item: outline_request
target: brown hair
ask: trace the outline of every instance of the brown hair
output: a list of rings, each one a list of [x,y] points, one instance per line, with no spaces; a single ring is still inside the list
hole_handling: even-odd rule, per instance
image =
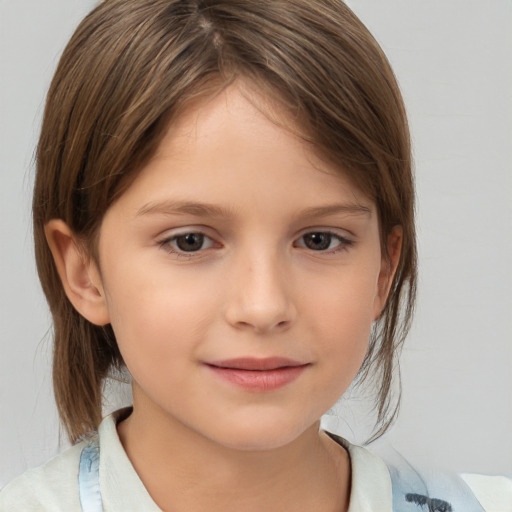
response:
[[[53,218],[63,219],[94,255],[94,240],[106,210],[120,196],[155,150],[168,125],[194,97],[221,88],[239,76],[276,96],[295,116],[306,137],[326,159],[337,164],[377,205],[383,251],[387,236],[395,225],[403,226],[402,252],[385,309],[376,323],[359,377],[361,381],[370,377],[378,385],[376,435],[383,433],[396,414],[399,401],[392,401],[391,385],[398,350],[408,330],[413,309],[416,279],[416,253],[414,223],[414,195],[408,127],[400,92],[392,71],[380,47],[357,17],[340,0],[105,0],[82,21],[64,51],[48,93],[37,157],[37,171],[33,202],[35,247],[38,273],[54,319],[54,389],[60,416],[72,443],[96,429],[101,420],[102,384],[112,371],[123,365],[111,326],[94,326],[75,311],[65,294],[44,234],[44,225]]]

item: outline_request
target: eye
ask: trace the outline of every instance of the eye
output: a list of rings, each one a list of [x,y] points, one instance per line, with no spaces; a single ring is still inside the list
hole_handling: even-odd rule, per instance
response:
[[[173,236],[165,239],[159,242],[159,245],[170,253],[191,253],[210,248],[214,243],[212,239],[200,232],[190,232]]]
[[[344,249],[353,244],[354,243],[350,240],[334,233],[326,231],[319,231],[317,232],[311,232],[304,235],[299,239],[298,246],[305,247],[314,251],[335,252],[339,250]]]
[[[178,236],[172,241],[175,241],[177,247],[181,250],[187,252],[192,252],[197,251],[203,248],[205,237],[202,233],[188,233],[183,235]]]

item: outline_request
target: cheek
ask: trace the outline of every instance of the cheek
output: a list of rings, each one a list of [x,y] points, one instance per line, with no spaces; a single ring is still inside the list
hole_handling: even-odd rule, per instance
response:
[[[333,280],[321,296],[310,297],[306,309],[311,316],[312,325],[316,326],[317,331],[314,335],[319,347],[323,352],[323,360],[331,375],[337,375],[336,380],[342,380],[342,385],[348,385],[359,370],[367,350],[370,333],[374,318],[374,304],[377,291],[378,274],[373,266],[370,272],[359,272],[345,275]]]
[[[378,277],[379,273],[377,265],[362,265],[361,268],[351,269],[333,276],[324,283],[322,293],[311,297],[308,307],[315,311],[315,315],[324,319],[322,323],[332,331],[337,332],[348,338],[359,339],[361,334],[370,330],[374,317],[375,300],[378,295]]]
[[[195,350],[212,318],[216,297],[211,292],[212,288],[189,278],[181,280],[179,274],[171,276],[169,270],[153,268],[141,274],[134,274],[119,267],[109,274],[110,281],[106,283],[105,290],[112,325],[120,350],[127,365],[134,376],[138,369],[142,371],[149,366],[154,367],[162,364],[177,363],[184,358],[192,358]]]

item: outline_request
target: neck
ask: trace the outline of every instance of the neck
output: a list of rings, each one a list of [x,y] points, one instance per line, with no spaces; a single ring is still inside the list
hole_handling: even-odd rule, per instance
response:
[[[135,399],[133,414],[118,425],[120,439],[135,469],[155,503],[163,510],[195,512],[207,510],[211,512],[223,511],[270,512],[292,509],[298,512],[303,511],[320,510],[328,512],[344,512],[348,509],[350,474],[350,465],[347,453],[318,429],[318,423],[305,430],[300,436],[287,445],[267,450],[242,450],[220,445],[163,413],[147,415],[144,404],[138,405]]]

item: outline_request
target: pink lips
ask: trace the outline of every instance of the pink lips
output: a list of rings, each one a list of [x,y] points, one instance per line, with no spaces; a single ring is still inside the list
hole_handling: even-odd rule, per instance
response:
[[[225,380],[249,391],[262,392],[275,390],[284,386],[299,377],[309,364],[306,364],[285,358],[276,357],[262,359],[254,358],[241,358],[219,361],[211,361],[206,364],[215,374]]]

